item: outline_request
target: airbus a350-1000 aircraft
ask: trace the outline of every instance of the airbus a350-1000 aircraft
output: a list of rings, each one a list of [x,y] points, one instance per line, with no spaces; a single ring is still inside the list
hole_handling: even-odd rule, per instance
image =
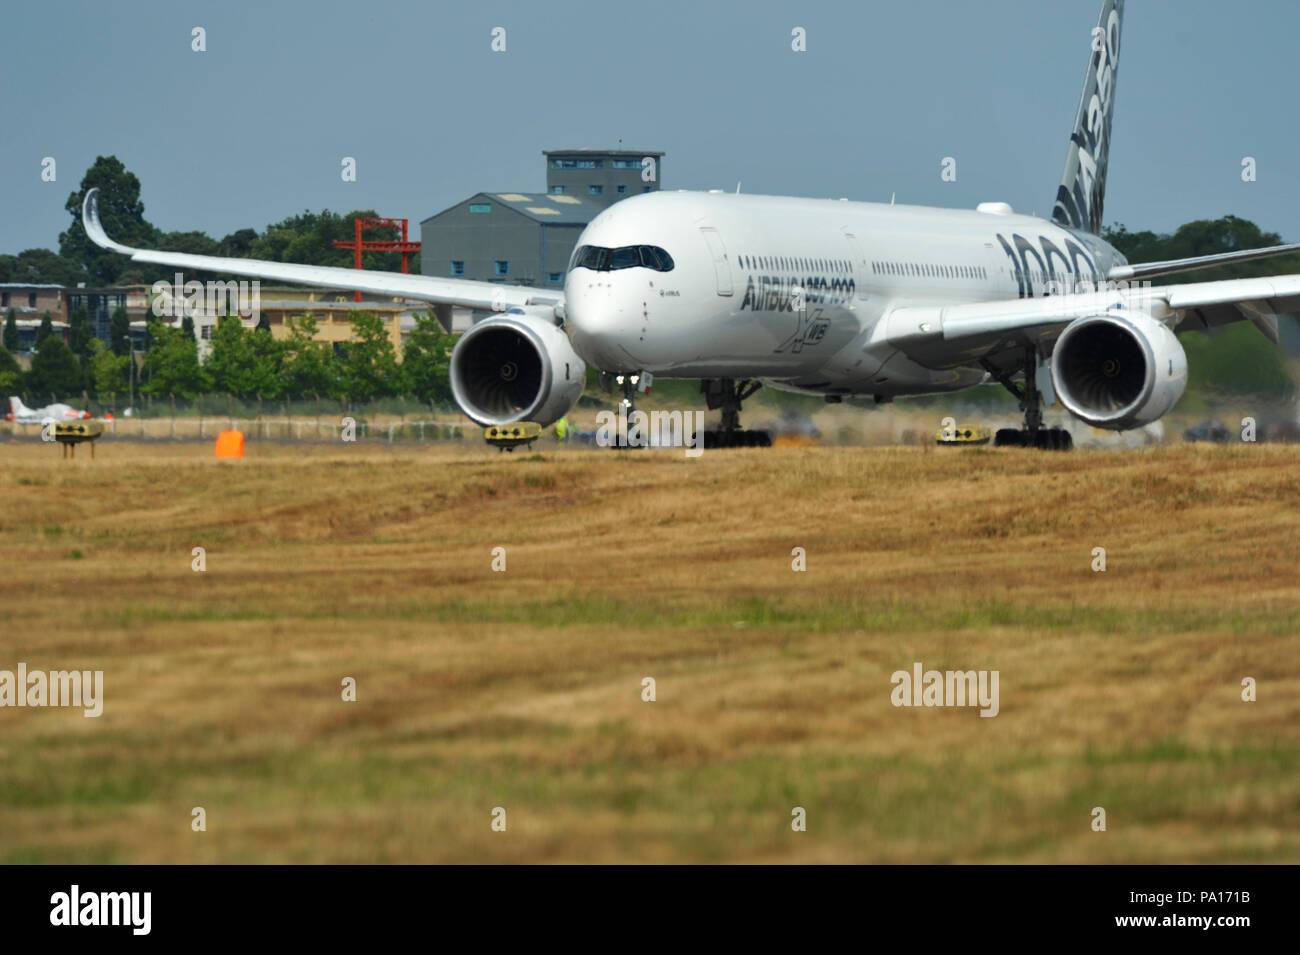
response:
[[[562,291],[472,281],[132,249],[111,241],[99,222],[95,189],[86,194],[82,219],[89,238],[136,261],[426,300],[445,317],[454,305],[490,313],[459,337],[450,362],[451,387],[461,409],[480,425],[557,421],[579,400],[588,364],[621,380],[630,401],[636,375],[700,379],[710,408],[721,409],[721,427],[706,436],[706,444],[764,443],[738,424],[742,401],[759,385],[839,399],[944,393],[997,380],[1020,399],[1025,426],[998,432],[997,443],[1062,449],[1071,445],[1068,431],[1043,427],[1042,406],[1052,393],[1070,414],[1095,427],[1122,431],[1152,422],[1171,409],[1185,388],[1188,364],[1173,330],[1200,329],[1248,319],[1276,344],[1278,315],[1300,311],[1300,275],[1152,287],[1151,278],[1188,269],[1296,251],[1295,245],[1134,266],[1099,236],[1120,45],[1123,0],[1105,0],[1093,40],[1081,99],[1050,221],[1014,213],[1006,203],[983,203],[971,210],[706,192],[654,192],[626,199],[599,214],[580,235]]]

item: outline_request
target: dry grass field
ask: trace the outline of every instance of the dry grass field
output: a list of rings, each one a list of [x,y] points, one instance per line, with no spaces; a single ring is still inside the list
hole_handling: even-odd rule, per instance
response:
[[[0,862],[1300,862],[1300,447],[1234,445],[1047,454],[1005,449],[837,448],[625,453],[553,449],[507,455],[474,446],[250,445],[244,462],[216,462],[209,444],[143,443],[115,439],[71,463],[37,441],[0,440],[0,669],[103,669],[104,715],[61,709],[0,709]],[[1001,712],[891,706],[891,673],[919,661],[928,669],[998,669]],[[807,572],[791,571],[792,547],[807,548]],[[1258,681],[1258,702],[1242,702],[1242,678]],[[506,547],[507,571],[493,573],[491,549]],[[194,806],[207,810],[207,832],[190,830]],[[492,808],[506,808],[507,831],[490,830]],[[794,806],[807,810],[807,832],[791,831]],[[1107,571],[1092,572],[1093,547],[1107,549]],[[207,571],[192,571],[192,547],[206,548]],[[356,678],[357,702],[341,700],[343,678]],[[656,679],[657,701],[642,702],[642,678]],[[1090,829],[1095,806],[1107,810],[1107,831]]]

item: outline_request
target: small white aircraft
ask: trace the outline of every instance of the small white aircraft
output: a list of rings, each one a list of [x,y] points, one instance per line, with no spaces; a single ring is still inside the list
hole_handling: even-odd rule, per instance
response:
[[[10,412],[5,415],[5,420],[21,424],[41,424],[48,420],[53,420],[57,423],[69,420],[87,419],[92,416],[86,411],[75,409],[68,405],[60,403],[55,403],[39,409],[29,409],[17,396],[11,396],[9,400],[10,404]]]
[[[740,430],[741,402],[760,385],[840,399],[954,392],[995,380],[1019,399],[1025,427],[999,430],[994,443],[1065,449],[1073,443],[1066,429],[1044,427],[1042,408],[1054,395],[1069,414],[1094,427],[1118,431],[1141,427],[1162,417],[1182,395],[1187,379],[1186,355],[1174,332],[1248,320],[1276,344],[1278,315],[1300,311],[1300,274],[1150,288],[1149,279],[1175,272],[1293,252],[1299,244],[1133,266],[1100,235],[1124,0],[1104,0],[1098,27],[1091,35],[1085,82],[1050,220],[1015,214],[1007,203],[985,202],[970,210],[722,193],[652,192],[618,202],[591,221],[578,240],[562,291],[444,278],[142,250],[115,243],[99,223],[96,189],[85,195],[82,223],[93,242],[142,262],[425,300],[444,316],[454,305],[492,313],[460,337],[450,361],[451,389],[462,411],[479,424],[554,423],[576,404],[589,363],[620,382],[629,405],[641,376],[700,379],[709,407],[722,410],[721,430],[705,436],[706,444],[763,444],[763,435]]]

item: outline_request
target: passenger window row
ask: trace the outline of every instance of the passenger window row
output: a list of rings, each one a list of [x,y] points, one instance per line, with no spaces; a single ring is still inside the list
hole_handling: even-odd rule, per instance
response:
[[[776,271],[818,271],[826,273],[851,274],[852,270],[851,262],[847,260],[786,256],[743,255],[739,257],[741,267],[751,269],[764,269]]]
[[[977,279],[988,279],[986,269],[977,266],[885,261],[877,261],[872,263],[874,273],[885,275],[934,278]]]

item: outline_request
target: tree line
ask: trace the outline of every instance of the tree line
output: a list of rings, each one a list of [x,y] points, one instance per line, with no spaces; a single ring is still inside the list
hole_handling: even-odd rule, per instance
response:
[[[353,340],[336,344],[314,340],[319,326],[311,313],[288,321],[288,336],[276,340],[264,318],[257,326],[247,326],[239,316],[223,316],[215,324],[206,361],[201,361],[192,318],[184,317],[179,327],[156,319],[149,321],[143,357],[139,364],[132,358],[125,310],[120,308],[113,314],[113,342],[105,343],[91,335],[84,314],[70,320],[70,343],[54,330],[48,313],[41,321],[30,369],[23,373],[8,347],[18,338],[11,310],[5,324],[5,347],[0,349],[0,395],[31,395],[36,402],[85,394],[106,402],[124,399],[129,403],[138,395],[191,399],[204,394],[225,394],[246,398],[277,399],[330,398],[354,404],[377,398],[413,397],[424,404],[449,405],[452,400],[449,383],[449,361],[454,339],[430,312],[417,316],[415,327],[407,334],[399,356],[382,318],[368,311],[349,311]]]

